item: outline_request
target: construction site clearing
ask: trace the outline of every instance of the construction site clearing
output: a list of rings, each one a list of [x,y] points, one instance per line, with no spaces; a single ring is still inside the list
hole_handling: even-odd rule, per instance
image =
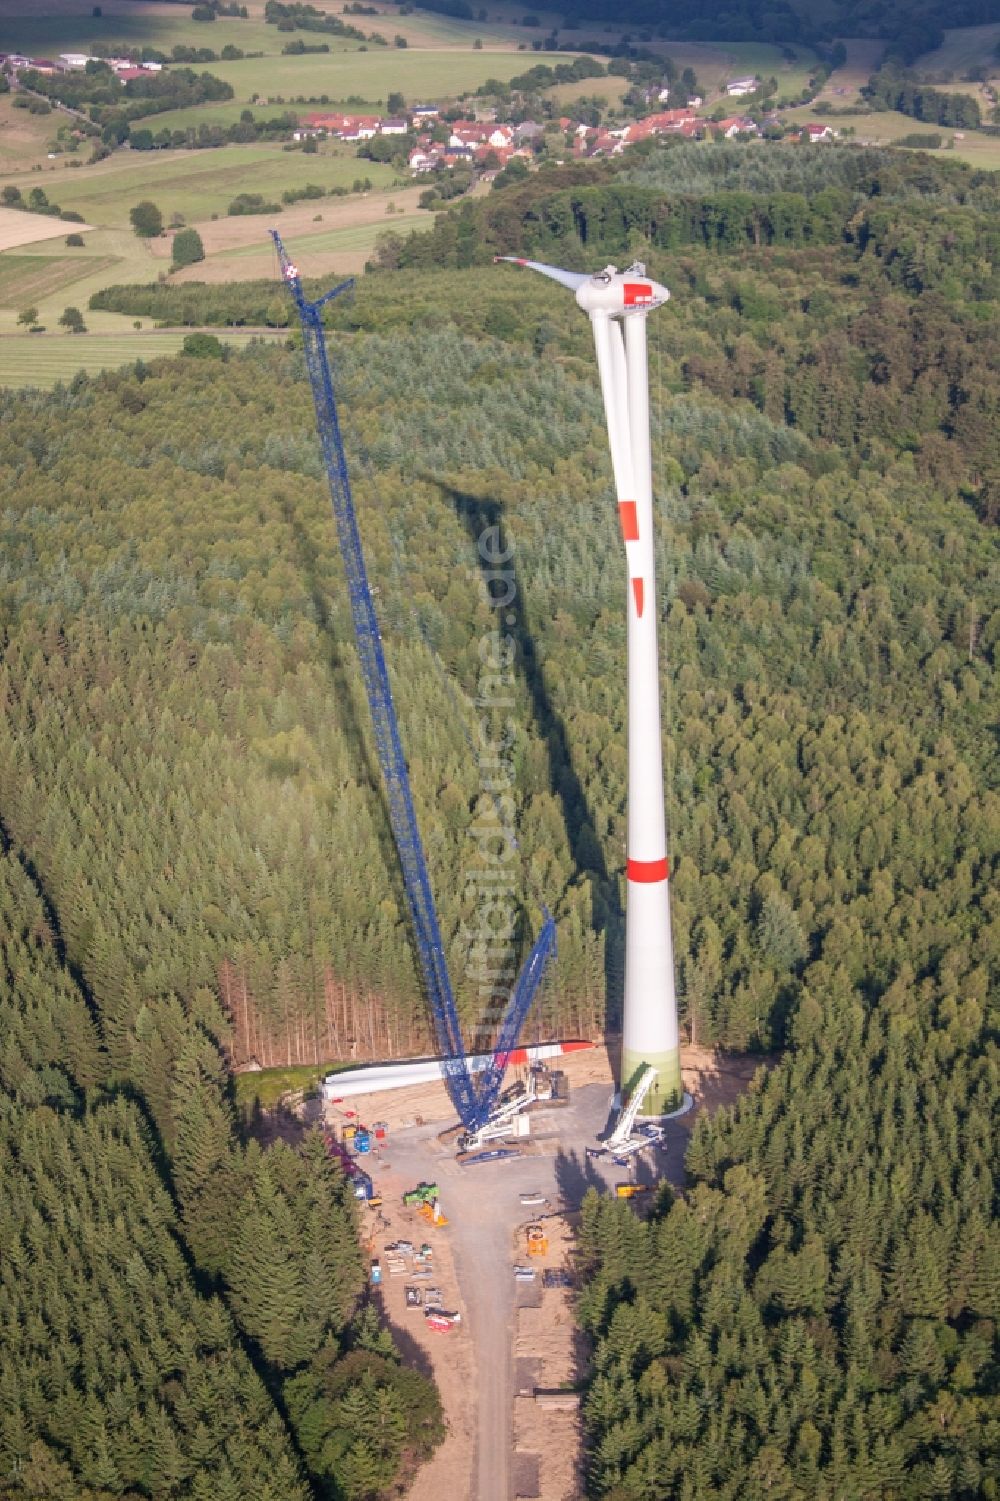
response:
[[[684,1050],[684,1086],[695,1107],[625,1162],[587,1156],[615,1119],[612,1059],[601,1045],[560,1060],[565,1067],[568,1098],[532,1103],[530,1133],[468,1159],[456,1154],[455,1113],[443,1081],[323,1104],[324,1122],[338,1152],[354,1162],[372,1272],[371,1289],[407,1360],[432,1373],[441,1394],[447,1429],[446,1441],[412,1479],[407,1501],[438,1501],[443,1491],[456,1501],[571,1501],[582,1494],[579,1389],[587,1368],[587,1354],[574,1321],[573,1233],[580,1201],[589,1187],[628,1199],[638,1214],[656,1199],[652,1187],[663,1176],[680,1184],[688,1135],[699,1111],[728,1103],[745,1090],[761,1059],[723,1058],[705,1049]],[[481,1163],[473,1172],[462,1169],[463,1160]]]

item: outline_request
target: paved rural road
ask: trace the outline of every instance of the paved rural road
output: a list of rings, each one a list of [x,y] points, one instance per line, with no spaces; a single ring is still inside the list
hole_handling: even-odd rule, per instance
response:
[[[605,1083],[577,1088],[567,1108],[532,1111],[532,1151],[517,1159],[461,1168],[436,1138],[440,1125],[393,1134],[393,1166],[414,1182],[424,1179],[438,1181],[449,1223],[447,1232],[464,1301],[478,1382],[478,1425],[471,1495],[478,1501],[510,1501],[513,1484],[513,1339],[515,1299],[514,1262],[524,1259],[524,1248],[515,1242],[516,1231],[533,1213],[520,1203],[521,1192],[541,1192],[556,1206],[575,1208],[592,1182],[604,1192],[615,1183],[628,1180],[628,1170],[591,1162],[584,1154],[608,1121],[609,1089]],[[460,1497],[447,1497],[442,1501],[465,1501]]]

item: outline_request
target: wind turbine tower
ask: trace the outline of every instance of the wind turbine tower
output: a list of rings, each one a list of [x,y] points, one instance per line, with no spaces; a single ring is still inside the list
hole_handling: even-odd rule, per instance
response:
[[[628,753],[626,950],[621,1087],[623,1101],[651,1066],[657,1074],[644,1102],[644,1114],[664,1114],[680,1106],[682,1097],[663,790],[646,324],[648,313],[669,300],[669,290],[648,278],[638,261],[622,273],[612,266],[590,276],[515,257],[497,257],[545,274],[574,292],[578,304],[590,318],[605,409],[627,574],[627,731]]]

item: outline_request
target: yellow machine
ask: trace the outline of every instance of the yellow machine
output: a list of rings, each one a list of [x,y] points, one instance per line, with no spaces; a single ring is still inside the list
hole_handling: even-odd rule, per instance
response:
[[[644,1194],[650,1191],[651,1186],[636,1184],[624,1183],[616,1185],[616,1196],[621,1199],[630,1199],[636,1196]]]
[[[416,1207],[419,1215],[438,1228],[448,1225],[448,1220],[441,1209],[439,1200],[435,1199],[433,1203],[425,1201]]]
[[[548,1254],[548,1241],[543,1228],[540,1224],[533,1224],[526,1227],[526,1248],[528,1256],[542,1256]]]

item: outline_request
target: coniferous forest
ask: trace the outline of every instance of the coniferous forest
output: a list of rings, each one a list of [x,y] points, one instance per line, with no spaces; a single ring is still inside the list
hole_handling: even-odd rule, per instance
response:
[[[558,288],[488,260],[509,251],[583,265],[640,255],[675,296],[650,322],[667,797],[682,1024],[691,1040],[782,1055],[739,1106],[698,1127],[688,1156],[689,1188],[641,1223],[626,1205],[588,1201],[580,1238],[582,1322],[595,1343],[585,1407],[591,1493],[614,1498],[995,1496],[1000,1454],[996,1198],[997,758],[997,184],[985,174],[885,153],[705,147],[652,153],[625,178],[532,180],[442,217],[427,246],[393,243],[330,325],[352,479],[452,974],[470,1031],[483,1005],[474,828],[497,814],[485,774],[483,645],[499,625],[487,557],[502,549],[511,578],[509,704],[517,941],[527,943],[546,904],[559,922],[559,950],[529,1026],[533,1035],[596,1035],[617,1025],[621,978],[625,796],[623,575],[604,424],[585,320]],[[295,339],[224,360],[179,358],[76,381],[47,395],[0,393],[0,693],[2,1185],[0,1470],[23,1496],[371,1497],[435,1445],[441,1422],[433,1388],[406,1368],[366,1307],[353,1204],[320,1139],[263,1150],[238,1131],[229,1068],[420,1052],[433,1046],[410,946],[303,364]],[[238,320],[279,288],[117,288],[108,304],[143,313],[183,295],[194,322]]]

